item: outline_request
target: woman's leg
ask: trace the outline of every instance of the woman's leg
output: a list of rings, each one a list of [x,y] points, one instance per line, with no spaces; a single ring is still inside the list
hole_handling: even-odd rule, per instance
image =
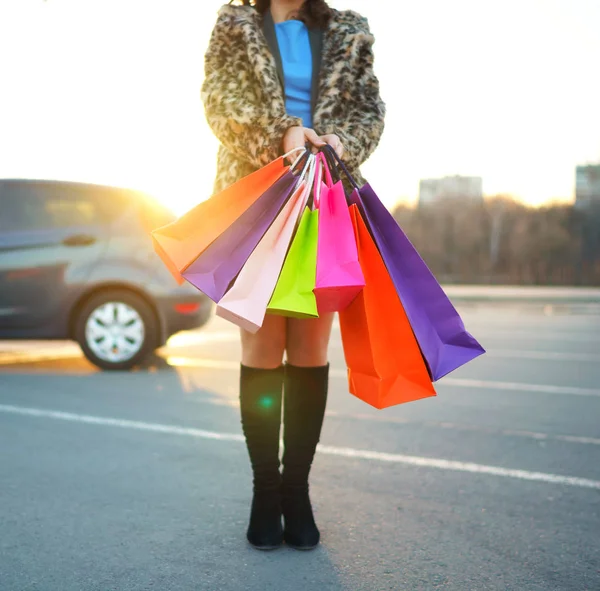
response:
[[[255,335],[242,330],[242,362],[240,378],[240,405],[242,426],[253,471],[253,499],[247,535],[248,541],[257,548],[266,550],[278,547],[283,541],[280,488],[281,480],[279,469],[279,445],[284,371],[282,363],[285,346],[286,325],[285,318],[267,315],[263,327]]]
[[[311,319],[297,319],[291,318],[287,319],[286,341],[285,345],[287,362],[297,367],[317,367],[327,365],[328,361],[328,350],[334,314],[322,314],[319,318]]]
[[[265,318],[263,325],[255,334],[251,333],[241,329],[242,359],[242,364],[249,367],[264,369],[274,369],[281,366],[286,345],[286,318],[282,316],[272,315],[267,314]]]
[[[284,387],[284,444],[282,490],[282,506],[285,523],[284,537],[287,544],[298,549],[312,549],[319,543],[320,534],[314,520],[309,494],[308,477],[321,431],[326,405],[328,385],[328,348],[334,314],[328,314],[316,319],[302,320],[288,319],[286,344],[287,358]]]

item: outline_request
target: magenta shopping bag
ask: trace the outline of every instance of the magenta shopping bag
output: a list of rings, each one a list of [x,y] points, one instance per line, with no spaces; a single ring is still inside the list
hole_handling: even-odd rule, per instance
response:
[[[279,179],[254,203],[200,254],[182,273],[184,278],[215,302],[219,301],[224,295],[257,245],[292,193],[298,179],[292,172],[288,171]]]
[[[484,349],[466,329],[460,316],[431,272],[410,241],[368,183],[359,188],[333,150],[328,151],[329,157],[334,157],[355,187],[350,197],[350,201],[357,204],[366,223],[369,228],[403,305],[433,380],[437,380],[484,353]]]
[[[315,202],[319,210],[319,225],[317,255],[316,282],[314,292],[319,313],[341,311],[351,303],[365,285],[365,280],[359,261],[355,235],[343,186],[341,181],[333,184],[325,158],[319,153],[320,165],[318,170],[324,170],[327,183],[322,183],[319,175],[316,180],[316,194],[320,193]]]

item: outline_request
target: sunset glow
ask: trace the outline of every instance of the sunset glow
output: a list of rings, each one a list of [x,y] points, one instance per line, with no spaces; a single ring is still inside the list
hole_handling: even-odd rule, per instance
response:
[[[330,3],[337,8],[352,8],[367,15],[376,38],[376,66],[388,112],[386,132],[378,150],[363,171],[390,207],[399,199],[415,200],[420,178],[457,174],[482,176],[485,194],[510,193],[534,205],[551,199],[572,200],[575,164],[600,161],[600,89],[596,74],[600,60],[600,3],[595,0],[427,0],[416,2],[340,0]],[[210,195],[214,175],[217,144],[206,125],[199,96],[203,66],[203,54],[221,2],[209,0],[144,1],[138,0],[0,0],[0,20],[4,26],[0,41],[2,92],[0,96],[0,177],[26,177],[77,180],[126,186],[151,192],[179,213]]]

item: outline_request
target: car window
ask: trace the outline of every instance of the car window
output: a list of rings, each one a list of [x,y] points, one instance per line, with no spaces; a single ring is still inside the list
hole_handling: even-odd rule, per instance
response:
[[[115,189],[91,186],[83,186],[57,183],[26,182],[22,183],[3,183],[0,195],[0,228],[14,231],[65,228],[67,227],[105,224],[117,218],[127,206],[128,201],[122,193]]]

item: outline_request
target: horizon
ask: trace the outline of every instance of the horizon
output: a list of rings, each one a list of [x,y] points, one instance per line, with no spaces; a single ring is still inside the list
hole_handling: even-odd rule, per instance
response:
[[[482,3],[472,0],[458,0],[451,5],[439,0],[400,4],[391,17],[382,0],[329,2],[335,8],[353,8],[368,17],[375,37],[375,65],[387,107],[386,129],[379,148],[362,170],[388,206],[417,200],[419,179],[458,175],[482,177],[485,196],[504,194],[532,206],[574,200],[575,166],[600,162],[600,89],[593,74],[600,60],[600,3],[590,0],[507,0]],[[0,177],[46,178],[122,186],[152,193],[179,214],[211,194],[218,145],[205,122],[199,92],[202,79],[203,56],[220,2],[189,0],[149,5],[141,0],[116,1],[32,0],[0,3],[0,18],[7,26],[0,41],[0,51],[12,59],[0,65],[4,86],[0,116]]]

